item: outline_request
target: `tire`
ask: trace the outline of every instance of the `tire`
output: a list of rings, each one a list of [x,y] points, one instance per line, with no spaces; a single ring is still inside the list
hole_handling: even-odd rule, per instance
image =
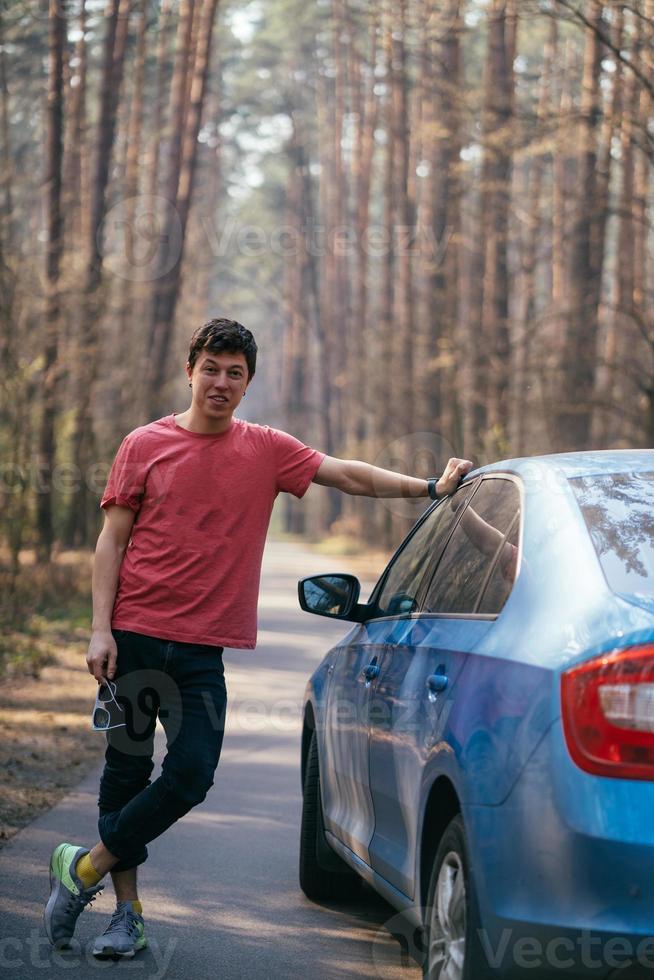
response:
[[[317,739],[314,731],[309,747],[305,777],[300,840],[299,875],[301,889],[308,898],[315,900],[341,900],[352,897],[357,892],[361,882],[360,876],[350,869],[329,846],[325,838],[320,787]]]
[[[498,974],[490,969],[479,940],[480,920],[473,878],[470,868],[467,843],[462,817],[458,814],[446,828],[436,853],[429,884],[425,926],[426,951],[423,966],[423,979],[428,980],[490,980]]]

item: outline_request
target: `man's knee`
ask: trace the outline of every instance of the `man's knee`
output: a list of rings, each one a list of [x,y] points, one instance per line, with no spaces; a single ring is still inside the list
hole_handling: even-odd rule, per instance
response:
[[[114,758],[106,760],[102,778],[125,785],[140,784],[147,785],[154,768],[154,763],[151,758],[125,756],[119,760]]]
[[[149,785],[154,764],[151,758],[140,756],[128,756],[121,753],[107,752],[105,765],[100,782],[99,805],[101,809],[116,810],[123,806],[136,795]]]
[[[186,765],[164,765],[162,769],[162,776],[168,785],[168,789],[177,797],[184,806],[189,808],[197,805],[203,801],[213,784],[213,779],[218,760],[197,758],[192,761],[188,761]]]

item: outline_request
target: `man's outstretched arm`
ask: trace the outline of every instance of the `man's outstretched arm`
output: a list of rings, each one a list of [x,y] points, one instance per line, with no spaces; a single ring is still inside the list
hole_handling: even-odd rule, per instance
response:
[[[342,460],[326,455],[313,480],[317,484],[336,488],[349,494],[381,498],[414,497],[428,497],[428,484],[427,480],[393,472],[362,461],[354,460]],[[439,498],[453,493],[460,481],[471,469],[472,461],[455,458],[451,458],[436,485],[436,491]]]

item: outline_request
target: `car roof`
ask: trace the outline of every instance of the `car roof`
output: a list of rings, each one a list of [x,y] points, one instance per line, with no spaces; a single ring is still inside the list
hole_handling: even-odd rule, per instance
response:
[[[654,449],[645,449],[639,450],[628,449],[624,450],[610,450],[574,452],[524,457],[502,460],[479,467],[469,474],[469,479],[481,474],[501,471],[520,474],[532,474],[535,465],[558,471],[568,478],[628,472],[641,472],[654,471]]]

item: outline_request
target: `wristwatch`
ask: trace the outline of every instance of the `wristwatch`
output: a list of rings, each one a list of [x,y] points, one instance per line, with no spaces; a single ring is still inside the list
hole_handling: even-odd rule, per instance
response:
[[[438,500],[437,489],[436,491],[437,479],[435,478],[430,478],[427,480],[428,488],[428,493],[429,497],[433,500]]]

